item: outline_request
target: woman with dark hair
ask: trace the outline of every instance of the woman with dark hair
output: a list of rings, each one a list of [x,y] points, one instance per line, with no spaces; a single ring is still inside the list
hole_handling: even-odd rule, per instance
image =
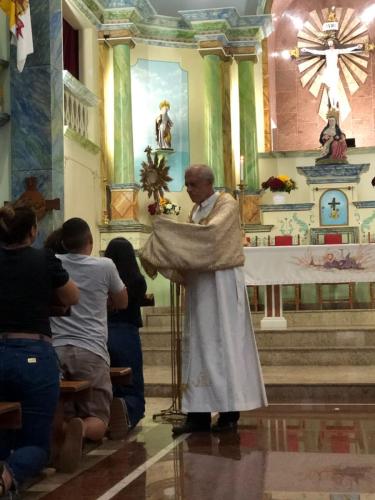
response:
[[[49,250],[31,248],[37,234],[37,224],[35,212],[31,208],[6,206],[0,209],[0,348],[1,352],[0,375],[0,401],[17,401],[21,403],[22,419],[22,429],[0,431],[0,460],[4,462],[0,470],[0,498],[9,492],[15,490],[27,480],[39,474],[48,461],[50,448],[50,437],[53,418],[59,395],[59,371],[56,354],[52,346],[49,318],[49,308],[54,293],[64,307],[78,303],[79,292],[60,262]]]
[[[144,395],[143,362],[141,343],[139,332],[142,322],[140,307],[143,301],[147,287],[145,279],[139,269],[134,250],[130,242],[124,238],[116,238],[111,240],[105,252],[105,256],[113,260],[128,291],[128,308],[124,310],[112,310],[108,316],[108,325],[109,329],[108,346],[112,367],[132,367],[132,386],[125,386],[115,385],[113,389],[114,397],[121,398],[128,415],[130,428],[134,427],[144,415],[145,405]],[[114,428],[109,431],[114,433]]]

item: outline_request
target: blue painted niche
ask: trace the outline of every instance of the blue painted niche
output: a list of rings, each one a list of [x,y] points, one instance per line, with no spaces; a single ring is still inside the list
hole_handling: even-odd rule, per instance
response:
[[[320,226],[331,226],[348,225],[348,199],[346,194],[342,191],[338,189],[329,189],[323,193],[320,199]]]
[[[159,107],[160,102],[167,100],[170,104],[169,116],[174,124],[171,130],[173,154],[167,154],[167,162],[170,167],[169,174],[174,180],[168,184],[171,191],[181,191],[184,186],[184,172],[190,162],[189,155],[189,121],[188,112],[189,108],[188,95],[188,72],[182,69],[179,63],[174,62],[139,59],[131,69],[132,99],[133,133],[134,156],[135,162],[135,182],[139,183],[141,164],[147,158],[144,149],[149,145],[154,150],[158,147],[155,137],[155,119],[160,112]]]

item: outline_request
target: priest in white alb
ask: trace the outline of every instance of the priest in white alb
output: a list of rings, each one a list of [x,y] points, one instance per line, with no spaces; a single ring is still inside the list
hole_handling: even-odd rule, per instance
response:
[[[193,165],[185,171],[185,184],[191,200],[195,203],[188,223],[182,223],[160,216],[156,218],[153,233],[140,253],[142,263],[149,275],[155,276],[157,272],[186,286],[185,322],[182,346],[182,410],[188,414],[184,424],[172,428],[175,434],[199,431],[209,431],[218,432],[235,429],[241,412],[268,405],[251,320],[243,269],[244,260],[238,203],[230,194],[214,192],[214,176],[212,170],[204,165]],[[220,412],[216,423],[211,427],[211,412]]]

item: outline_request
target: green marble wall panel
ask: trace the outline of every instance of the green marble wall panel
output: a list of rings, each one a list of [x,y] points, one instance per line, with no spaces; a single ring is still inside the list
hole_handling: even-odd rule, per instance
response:
[[[198,33],[227,32],[225,31],[229,28],[229,24],[226,20],[218,21],[213,21],[209,20],[211,21],[199,22],[193,22],[192,25],[195,32]]]
[[[223,140],[222,101],[222,87],[221,62],[219,57],[215,55],[208,55],[204,57],[203,67],[204,65],[205,105],[204,113],[205,121],[205,139],[206,163],[214,170],[215,176],[215,185],[218,187],[225,187],[223,152]]]
[[[254,81],[254,63],[251,61],[240,61],[238,64],[239,86],[240,127],[240,153],[244,158],[244,180],[248,190],[254,191],[259,188],[258,167],[257,139],[256,120],[255,94]]]
[[[193,31],[185,29],[166,29],[162,27],[143,24],[140,24],[136,26],[139,28],[140,32],[139,36],[149,37],[161,40],[167,40],[190,41],[195,41],[195,35]]]
[[[124,44],[115,46],[113,50],[114,84],[114,129],[115,133],[114,154],[114,176],[113,183],[119,184],[134,183],[134,164],[133,145],[132,122],[131,83],[130,52],[130,47]]]
[[[142,17],[136,9],[133,8],[129,9],[115,9],[109,10],[104,12],[104,22],[110,22],[116,20],[126,20],[137,23],[142,21]]]

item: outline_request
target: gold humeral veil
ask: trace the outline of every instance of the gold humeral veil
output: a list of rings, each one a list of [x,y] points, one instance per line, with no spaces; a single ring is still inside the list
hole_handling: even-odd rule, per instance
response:
[[[145,271],[152,277],[156,277],[157,272],[174,281],[184,283],[184,273],[191,271],[216,271],[243,266],[244,260],[238,203],[230,194],[222,193],[218,198],[213,208],[208,216],[201,220],[199,224],[187,223],[182,223],[160,216],[155,217],[152,234],[140,252],[140,258]],[[198,207],[194,206],[192,213]]]

